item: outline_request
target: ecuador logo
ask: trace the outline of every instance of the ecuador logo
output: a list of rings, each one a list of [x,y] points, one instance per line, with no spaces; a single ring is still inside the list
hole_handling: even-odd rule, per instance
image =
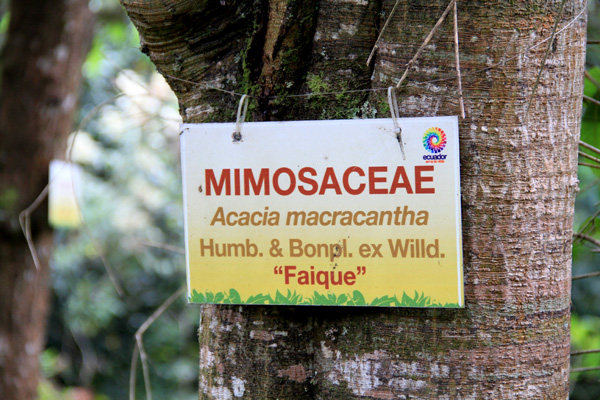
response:
[[[437,127],[433,127],[426,130],[426,131],[423,137],[423,145],[426,150],[431,153],[436,154],[441,152],[445,147],[447,142],[446,135],[443,130]]]

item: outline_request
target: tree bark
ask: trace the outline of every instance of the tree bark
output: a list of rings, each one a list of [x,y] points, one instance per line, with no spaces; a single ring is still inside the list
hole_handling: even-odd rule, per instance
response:
[[[466,117],[460,120],[463,239],[466,308],[457,310],[236,306],[202,306],[200,328],[200,398],[375,398],[380,399],[529,398],[568,399],[571,241],[585,50],[586,1],[574,0],[550,2],[496,0],[458,2],[458,24]],[[399,3],[370,66],[365,61],[396,1],[331,0],[179,1],[122,1],[139,32],[143,48],[178,95],[183,122],[233,121],[238,98],[209,87],[252,94],[251,119],[255,121],[390,116],[384,90],[311,97],[268,97],[308,93],[380,88],[394,85],[449,2],[424,0]],[[459,115],[459,95],[455,69],[453,23],[450,14],[418,59],[398,94],[401,117]],[[557,18],[559,30],[552,41],[541,42],[550,37]]]
[[[48,182],[48,165],[59,149],[63,151],[70,131],[81,79],[81,67],[91,40],[92,16],[85,0],[69,0],[59,1],[39,0],[35,1],[12,1],[10,5],[10,20],[6,44],[2,52],[0,76],[0,399],[36,399],[39,370],[39,355],[44,346],[46,318],[48,310],[49,268],[48,263],[52,241],[51,231],[47,224],[47,213],[42,206],[31,218],[32,233],[40,260],[39,269],[35,266],[19,223],[19,213],[32,203]]]

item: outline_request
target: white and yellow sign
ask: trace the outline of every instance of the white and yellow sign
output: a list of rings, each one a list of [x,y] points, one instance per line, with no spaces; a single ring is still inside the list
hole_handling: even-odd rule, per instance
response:
[[[243,123],[241,142],[231,139],[236,124],[182,124],[181,144],[185,215],[188,292],[191,303],[343,305],[421,307],[460,307],[464,306],[463,291],[458,126],[457,117],[399,118],[406,160],[403,156],[391,119]]]
[[[81,180],[81,170],[78,165],[59,160],[51,160],[49,168],[49,190],[48,199],[49,211],[48,216],[50,225],[56,228],[78,228],[81,224],[81,219],[77,199],[78,193],[75,193],[80,186]]]

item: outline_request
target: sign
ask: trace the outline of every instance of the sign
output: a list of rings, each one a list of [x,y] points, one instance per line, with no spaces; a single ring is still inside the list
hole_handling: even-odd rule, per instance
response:
[[[73,191],[80,187],[81,177],[81,169],[78,165],[59,160],[51,160],[49,168],[49,188],[48,201],[49,211],[48,216],[50,225],[56,228],[76,228],[80,226],[81,220],[76,196],[79,194]]]
[[[185,216],[188,292],[190,302],[197,303],[337,305],[411,307],[460,307],[464,305],[463,290],[459,163],[458,121],[456,117],[398,119],[405,151],[405,160],[391,119],[242,123],[240,142],[231,138],[236,124],[182,124],[181,145]]]

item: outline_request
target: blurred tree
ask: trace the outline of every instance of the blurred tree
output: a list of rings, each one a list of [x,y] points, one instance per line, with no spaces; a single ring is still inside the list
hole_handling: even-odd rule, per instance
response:
[[[0,398],[6,400],[35,399],[37,395],[39,355],[44,346],[45,328],[48,309],[48,259],[51,253],[52,233],[47,224],[47,214],[42,206],[31,218],[31,232],[39,259],[39,265],[35,266],[19,222],[19,213],[32,203],[48,183],[48,166],[50,161],[60,150],[64,151],[65,139],[70,132],[81,80],[81,67],[90,44],[92,27],[92,17],[87,0],[44,0],[22,1],[10,1],[10,20],[0,62]]]
[[[466,307],[462,310],[422,310],[204,306],[201,311],[200,398],[230,398],[234,395],[255,398],[461,398],[566,398],[568,394],[571,241],[585,47],[586,0],[554,2],[504,0],[497,2],[460,2],[458,18],[467,116],[460,124]],[[347,89],[383,88],[396,82],[448,2],[442,1],[255,0],[251,2],[230,0],[140,1],[121,0],[140,33],[141,50],[149,56],[177,94],[183,122],[232,121],[237,100],[209,87],[253,94],[252,120],[344,118],[386,113],[386,101],[381,92],[343,93]],[[399,94],[402,117],[457,114],[459,95],[455,79],[452,23],[447,20],[410,71],[410,79]],[[398,7],[380,43],[374,63],[366,63],[381,26],[396,3]],[[340,92],[336,97],[318,96],[319,92]],[[552,42],[551,37],[554,25],[561,29]],[[310,92],[317,96],[286,97]],[[257,325],[265,333],[252,336]]]
[[[97,77],[89,77],[88,85],[96,91],[85,98],[107,96],[118,91],[118,96],[98,109],[83,130],[77,133],[71,158],[84,169],[81,187],[81,203],[85,224],[95,240],[95,247],[84,230],[55,230],[56,245],[52,266],[54,307],[49,329],[48,348],[44,355],[45,375],[62,386],[83,386],[114,399],[127,398],[135,333],[164,300],[183,285],[185,278],[183,247],[183,220],[178,147],[179,119],[176,100],[162,77],[155,73],[146,75],[144,68],[142,75],[130,70],[118,71],[114,80],[106,80],[107,86],[95,81]],[[196,339],[197,309],[186,304],[183,295],[164,315],[149,328],[144,336],[144,347],[151,364],[150,373],[154,398],[197,399],[196,381],[198,348]],[[121,297],[117,294],[97,252],[104,251],[105,260],[114,267],[116,279],[123,290]],[[128,56],[118,59],[112,56],[99,71],[129,65]],[[144,384],[139,367],[138,390],[142,392]],[[92,66],[86,65],[86,76]],[[134,29],[124,24],[123,30]],[[140,53],[134,47],[131,52]]]

